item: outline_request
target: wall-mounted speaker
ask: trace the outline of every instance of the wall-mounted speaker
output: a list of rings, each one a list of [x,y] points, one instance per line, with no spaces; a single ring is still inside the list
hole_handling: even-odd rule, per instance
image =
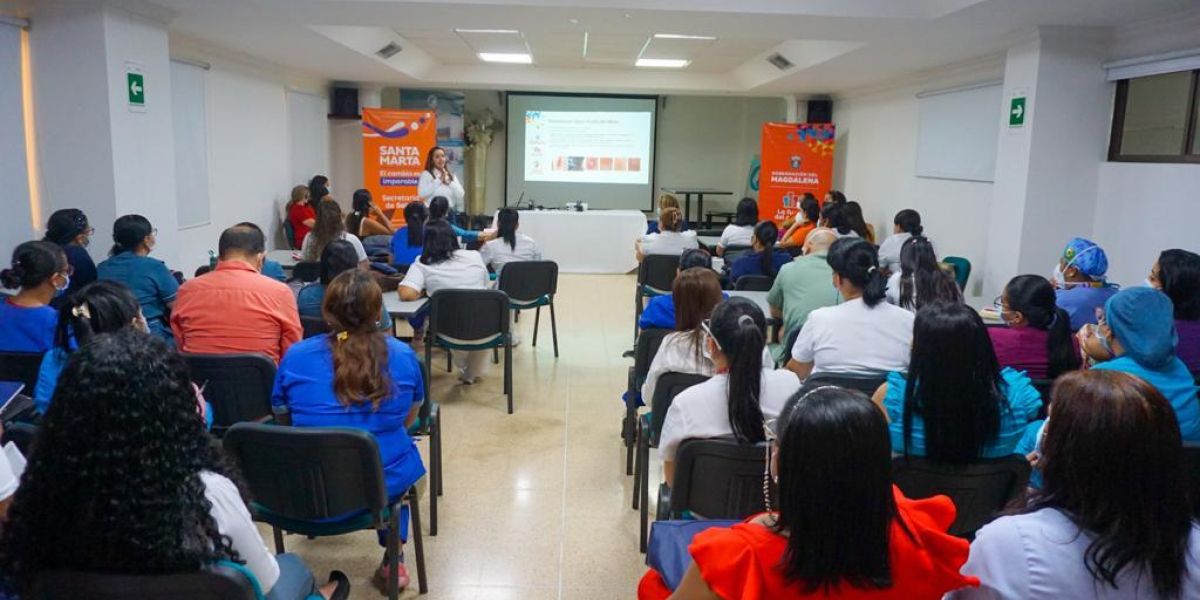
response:
[[[351,118],[359,118],[359,109],[358,88],[333,87],[331,97],[331,104],[330,117]]]
[[[809,100],[808,105],[807,122],[812,123],[832,123],[832,100]]]

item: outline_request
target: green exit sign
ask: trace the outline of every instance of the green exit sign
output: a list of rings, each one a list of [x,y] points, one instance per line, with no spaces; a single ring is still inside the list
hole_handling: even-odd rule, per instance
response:
[[[132,72],[127,72],[126,90],[128,95],[128,101],[131,106],[145,106],[145,91],[144,74]]]
[[[1008,115],[1010,127],[1023,127],[1026,114],[1026,97],[1022,96],[1011,97],[1010,107]]]

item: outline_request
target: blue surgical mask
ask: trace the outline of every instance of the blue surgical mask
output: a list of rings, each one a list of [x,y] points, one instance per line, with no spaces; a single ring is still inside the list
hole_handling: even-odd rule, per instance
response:
[[[1098,332],[1096,335],[1099,342],[1106,352],[1111,356],[1116,356],[1112,349],[1110,343],[1109,339]]]
[[[70,275],[64,275],[64,283],[62,287],[56,287],[56,292],[55,296],[60,297],[65,294],[66,290],[70,287]]]

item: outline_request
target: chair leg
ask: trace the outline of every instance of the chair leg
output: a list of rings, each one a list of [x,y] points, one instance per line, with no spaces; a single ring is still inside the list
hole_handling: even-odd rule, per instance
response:
[[[452,360],[453,356],[453,352],[450,348],[446,348],[446,361],[447,359],[446,368],[447,372],[449,373],[453,372]]]
[[[626,406],[626,412],[622,428],[622,432],[626,449],[626,475],[631,475],[633,472],[633,459],[636,440],[636,424],[637,414],[634,402],[627,401]]]
[[[635,437],[634,479],[634,486],[632,504],[633,510],[638,510],[641,505],[641,490],[643,466],[642,461],[642,457],[643,433],[640,420],[636,422]]]
[[[504,385],[507,396],[507,406],[508,414],[513,414],[514,410],[512,374],[512,346],[510,340],[505,340],[504,362]]]
[[[555,314],[554,303],[552,298],[549,305],[550,317],[551,315],[552,334],[555,358],[559,357],[557,338],[557,334]]]
[[[536,347],[538,337],[540,318],[540,305],[535,310],[535,325],[533,333],[532,347]]]
[[[519,322],[519,317],[520,313],[519,309],[514,311],[514,316],[513,318],[514,322]]]
[[[387,533],[387,557],[389,565],[387,581],[387,593],[389,600],[397,600],[399,595],[398,574],[399,559],[401,551],[400,542],[400,511],[398,506],[393,506],[389,520],[389,529]],[[414,514],[412,530],[419,540],[419,534],[416,528],[418,521]]]
[[[286,552],[283,534],[279,528],[273,526],[272,529],[277,554],[282,554]]]
[[[410,492],[410,497],[409,501],[411,517],[413,524],[412,528],[419,587],[418,588],[420,594],[426,594],[428,591],[428,585],[422,535],[420,531],[420,516],[418,498],[414,487]]]
[[[432,402],[430,397],[432,368],[431,366],[432,354],[432,344],[427,340],[425,347],[425,359],[422,365],[424,380],[424,394],[425,402]]]
[[[500,360],[499,359],[499,347],[497,347],[499,346],[493,347],[493,364],[499,364]]]
[[[648,458],[649,450],[648,431],[643,434],[639,439],[640,465],[639,497],[640,509],[639,545],[641,553],[645,554],[647,550],[649,509],[648,476]]]
[[[440,446],[441,442],[440,435],[440,412],[431,414],[429,428],[430,454],[429,485],[428,491],[429,495],[430,512],[429,535],[432,537],[437,535],[438,527],[438,497],[441,493],[441,474]]]

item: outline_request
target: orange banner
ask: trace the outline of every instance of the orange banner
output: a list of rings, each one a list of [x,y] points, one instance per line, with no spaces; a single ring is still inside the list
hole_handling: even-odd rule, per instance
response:
[[[395,225],[404,225],[403,208],[410,202],[418,201],[417,187],[428,150],[436,145],[437,132],[435,114],[429,111],[362,108],[364,187],[370,191],[375,202]]]
[[[831,188],[835,137],[834,124],[796,123],[764,123],[762,130],[761,168],[759,172],[759,191],[758,202],[760,219],[769,219],[779,223],[791,218],[799,209],[799,204],[805,193],[811,193],[820,201]]]

